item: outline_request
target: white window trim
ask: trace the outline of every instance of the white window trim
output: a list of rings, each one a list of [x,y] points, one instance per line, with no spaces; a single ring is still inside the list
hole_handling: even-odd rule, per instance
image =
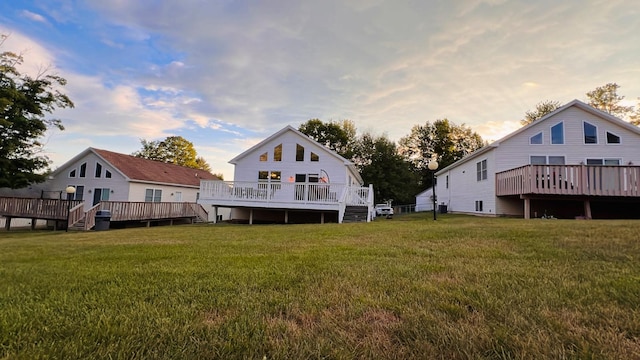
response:
[[[622,145],[622,136],[614,132],[610,131],[606,130],[608,131],[605,131],[605,141],[606,145],[609,145],[618,146]],[[620,142],[618,143],[609,143],[607,134],[609,134],[609,133],[616,136],[620,139]]]
[[[584,159],[584,164],[587,165],[587,160],[602,160],[602,164],[600,165],[605,165],[605,161],[610,160],[615,160],[619,161],[619,164],[617,165],[623,165],[624,163],[622,158],[604,157],[589,157]]]
[[[488,162],[486,158],[476,162],[476,182],[486,181],[489,179],[488,166]],[[484,179],[482,176],[483,171],[482,170],[482,165],[481,168],[481,176],[479,181],[477,176],[478,174],[477,168],[478,164],[482,164],[480,163],[485,162],[486,166],[484,170],[485,174],[486,172],[486,176]]]
[[[593,124],[592,123],[585,120],[582,121],[583,139],[583,144],[586,145],[590,146],[599,144],[599,138],[600,138],[599,134],[599,130],[597,125]],[[594,143],[587,143],[586,141],[585,124],[588,124],[595,127],[596,135],[596,142]]]

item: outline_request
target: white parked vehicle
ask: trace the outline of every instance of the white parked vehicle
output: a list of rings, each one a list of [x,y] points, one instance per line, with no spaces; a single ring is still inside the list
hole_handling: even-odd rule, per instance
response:
[[[394,211],[392,207],[386,204],[376,204],[375,208],[375,212],[376,216],[383,216],[390,217],[394,215]]]

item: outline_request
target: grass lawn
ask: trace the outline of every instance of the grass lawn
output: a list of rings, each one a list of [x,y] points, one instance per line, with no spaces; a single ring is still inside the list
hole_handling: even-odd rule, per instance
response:
[[[459,359],[479,358],[498,359],[640,359],[640,221],[597,221],[500,219],[446,215],[433,222],[428,214],[413,214],[367,224],[281,225],[194,225],[87,232],[14,231],[0,233],[0,359],[86,359],[95,358],[146,359],[151,358],[180,359],[217,358],[277,359],[426,358]]]

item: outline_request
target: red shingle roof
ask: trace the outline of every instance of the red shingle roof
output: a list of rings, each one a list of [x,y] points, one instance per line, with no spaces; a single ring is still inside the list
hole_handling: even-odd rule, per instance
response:
[[[220,180],[216,176],[206,171],[147,159],[139,158],[132,156],[94,148],[95,153],[115,167],[131,180],[145,181],[172,184],[196,186],[200,186],[200,180]]]

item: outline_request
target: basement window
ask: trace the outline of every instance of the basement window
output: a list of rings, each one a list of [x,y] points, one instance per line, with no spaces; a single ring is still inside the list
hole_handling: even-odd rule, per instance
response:
[[[478,212],[482,212],[483,210],[483,201],[481,200],[476,200],[475,203],[475,211]]]

